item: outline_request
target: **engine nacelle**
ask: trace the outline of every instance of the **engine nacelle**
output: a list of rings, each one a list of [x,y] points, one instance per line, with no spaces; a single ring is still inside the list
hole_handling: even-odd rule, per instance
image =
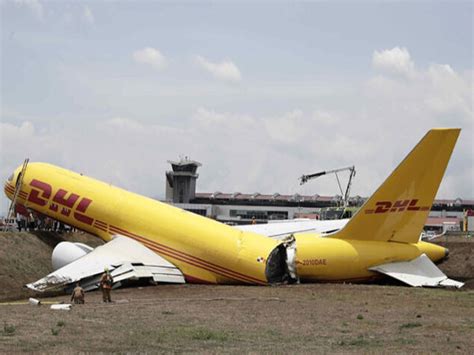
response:
[[[54,271],[70,263],[87,254],[94,249],[82,243],[64,242],[60,242],[54,249],[52,255],[52,266]]]

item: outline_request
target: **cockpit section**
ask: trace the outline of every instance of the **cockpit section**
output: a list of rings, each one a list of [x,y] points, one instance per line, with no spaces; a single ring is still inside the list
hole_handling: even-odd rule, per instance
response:
[[[12,173],[5,182],[4,185],[4,192],[6,196],[10,199],[12,199],[15,189],[15,182],[14,184],[16,174],[14,173]]]
[[[26,194],[21,190],[21,186],[23,178],[22,178],[25,173],[29,160],[30,159],[26,159],[23,164],[23,165],[18,167],[7,179],[4,183],[4,191],[7,197],[12,201],[12,205],[16,204],[16,197],[19,196],[26,199]]]

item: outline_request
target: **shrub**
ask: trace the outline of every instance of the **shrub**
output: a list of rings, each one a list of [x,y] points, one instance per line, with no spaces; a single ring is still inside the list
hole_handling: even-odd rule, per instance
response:
[[[14,325],[10,324],[7,324],[5,321],[3,329],[3,335],[5,335],[10,336],[14,334],[16,330],[16,327]]]

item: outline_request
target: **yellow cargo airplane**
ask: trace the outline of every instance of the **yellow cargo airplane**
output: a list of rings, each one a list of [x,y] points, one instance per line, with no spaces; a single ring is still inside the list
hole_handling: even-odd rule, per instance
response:
[[[447,257],[447,248],[420,241],[420,235],[461,129],[431,129],[348,223],[337,232],[323,236],[312,233],[294,233],[285,240],[277,240],[249,231],[242,231],[218,222],[124,190],[94,179],[46,163],[30,163],[21,175],[22,167],[18,168],[5,184],[5,193],[11,200],[17,187],[17,202],[27,208],[95,235],[109,242],[74,261],[66,260],[57,271],[27,286],[37,290],[44,290],[54,286],[65,286],[85,278],[99,275],[105,266],[115,271],[115,280],[124,280],[127,276],[138,277],[145,274],[159,282],[181,282],[223,284],[244,284],[263,285],[282,282],[363,281],[385,274],[414,286],[450,286],[461,287],[462,283],[447,278],[433,263]]]

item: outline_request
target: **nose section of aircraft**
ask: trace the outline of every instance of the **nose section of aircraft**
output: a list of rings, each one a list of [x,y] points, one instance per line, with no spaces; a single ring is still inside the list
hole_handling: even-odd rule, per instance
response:
[[[12,199],[14,193],[15,187],[13,182],[14,180],[14,173],[12,173],[5,182],[4,185],[4,192],[6,196],[10,199]]]
[[[18,182],[20,173],[22,170],[22,166],[18,166],[7,179],[4,184],[4,191],[6,196],[11,200],[12,200],[14,195],[16,186]]]

